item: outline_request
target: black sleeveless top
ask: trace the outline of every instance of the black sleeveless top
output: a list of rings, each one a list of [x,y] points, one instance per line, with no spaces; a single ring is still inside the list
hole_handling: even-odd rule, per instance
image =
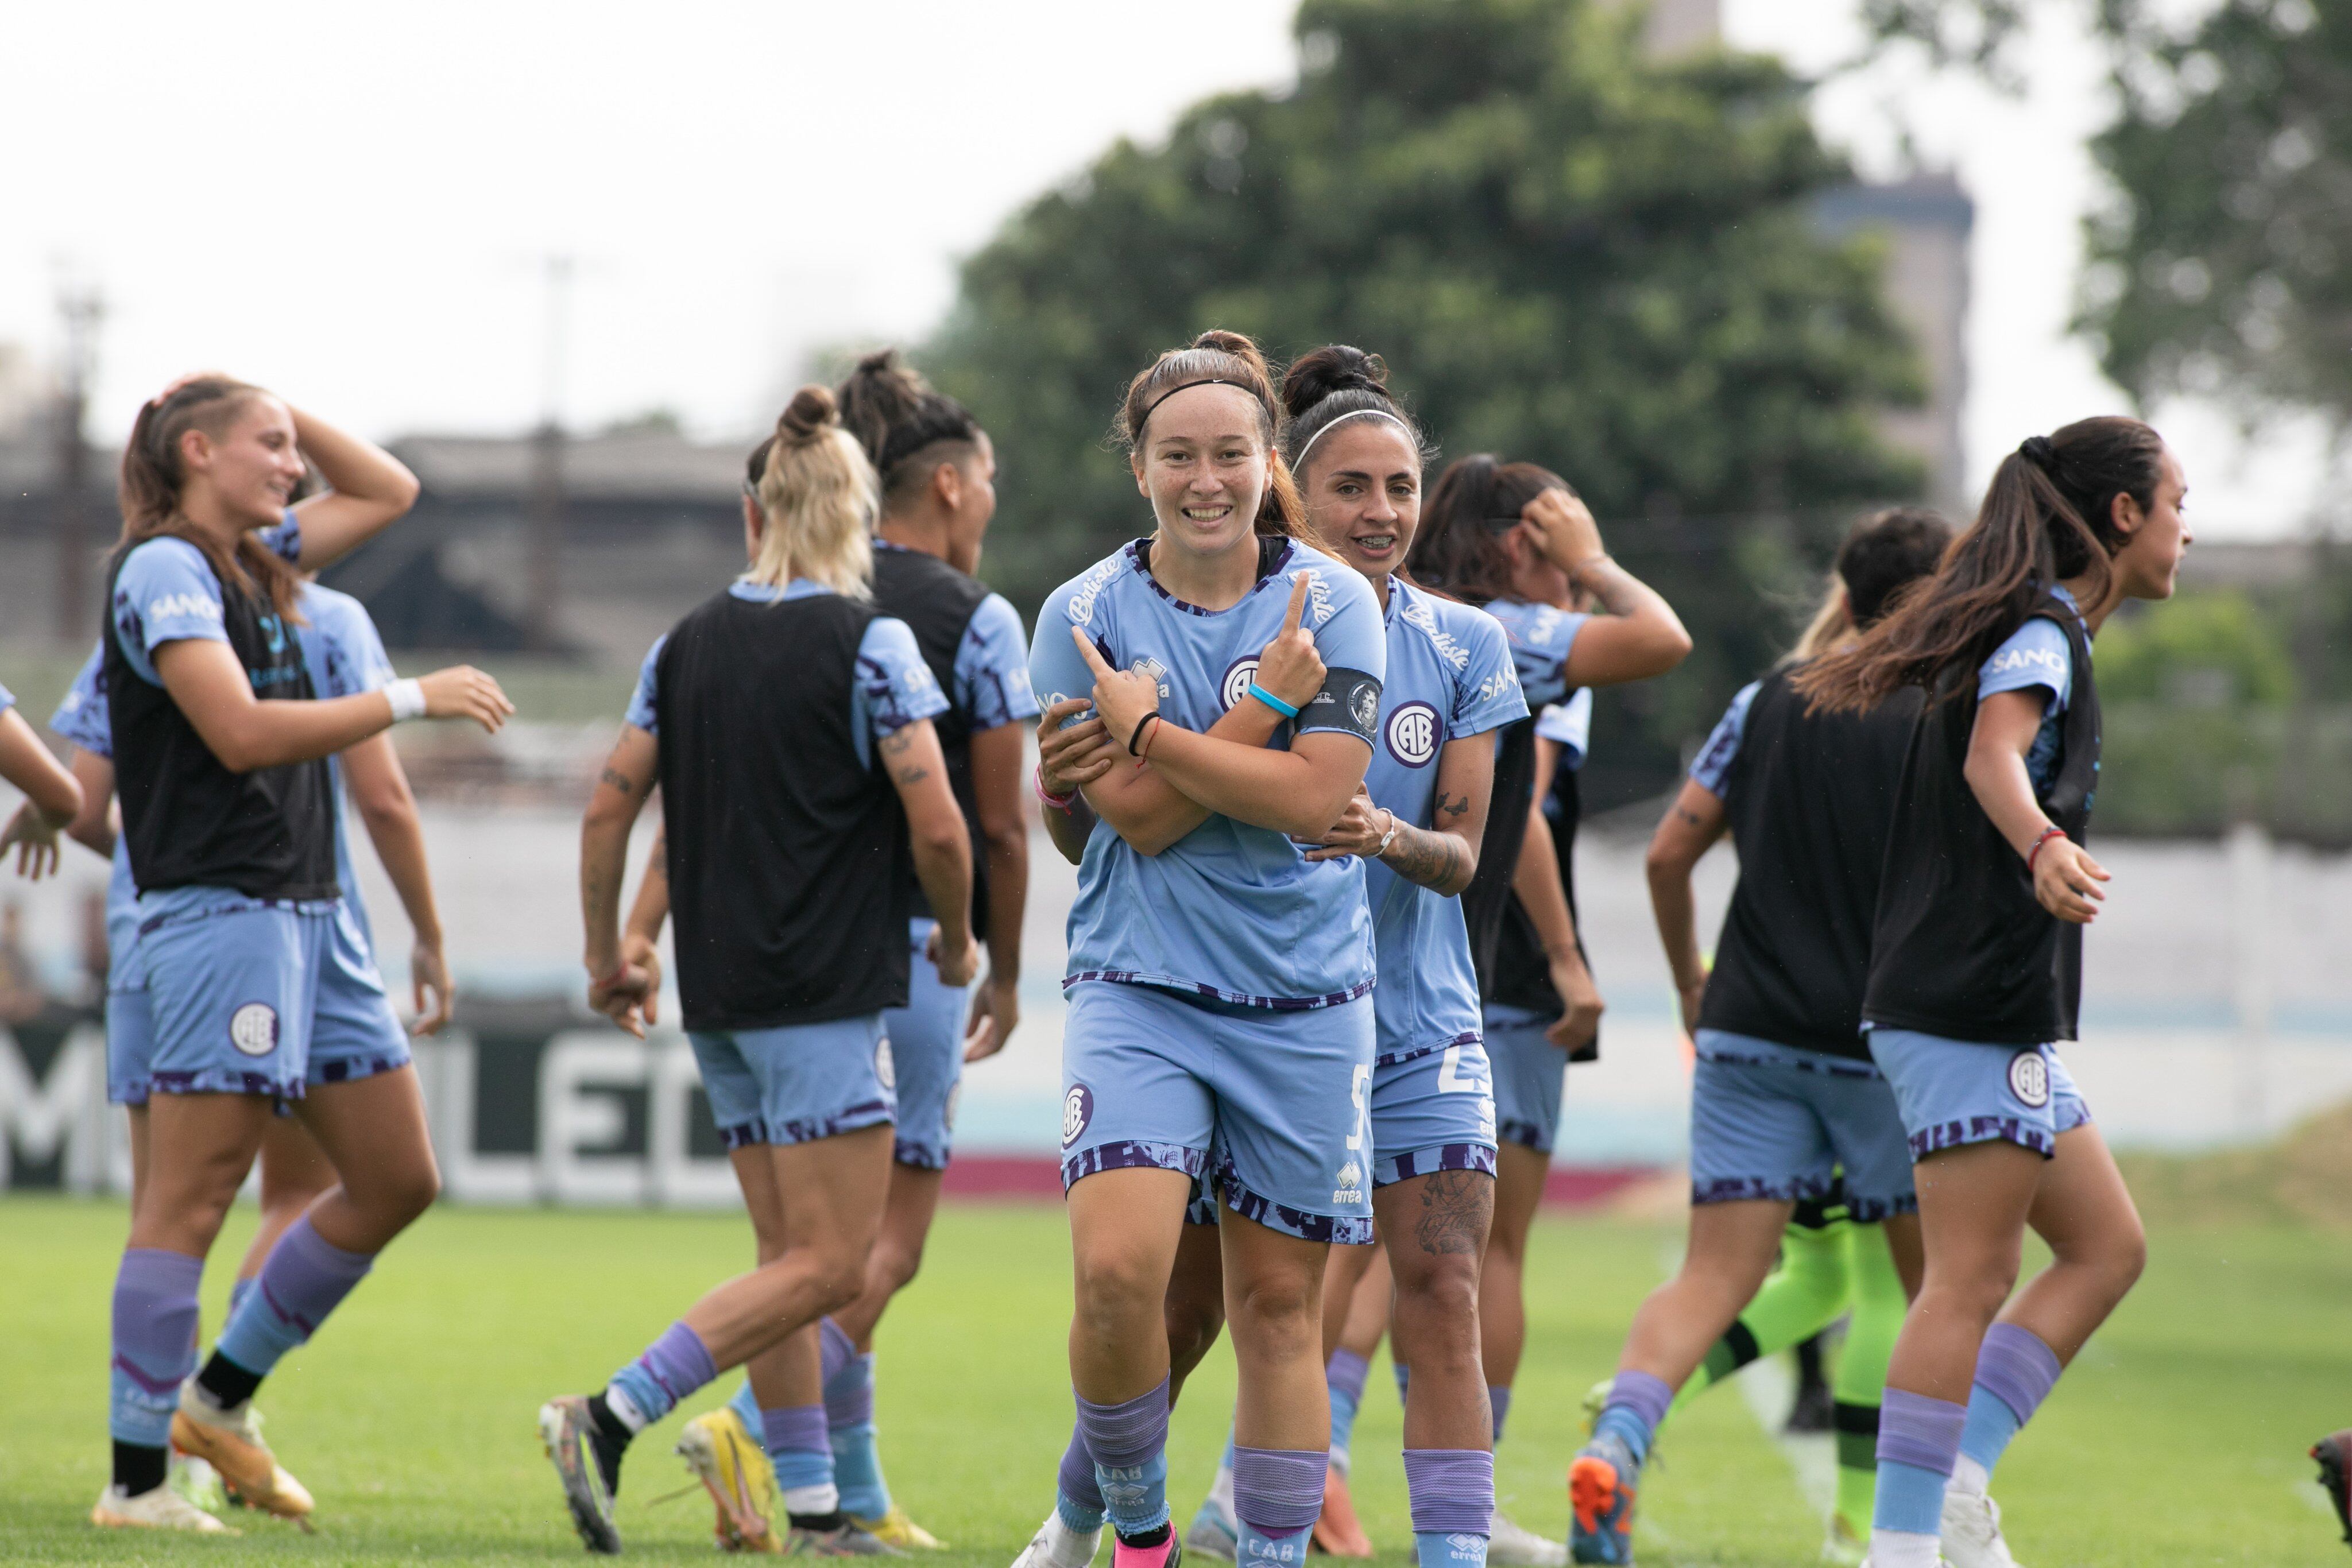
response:
[[[877,544],[874,550],[874,595],[877,610],[909,625],[924,659],[950,706],[932,721],[944,756],[947,777],[971,835],[972,875],[971,922],[975,940],[987,936],[987,859],[980,829],[971,758],[971,716],[955,705],[955,664],[972,618],[988,597],[991,590],[945,561],[923,552]],[[932,914],[910,863],[908,877],[910,909],[916,916]]]
[[[1863,1016],[1874,1024],[2011,1048],[2076,1038],[2082,926],[2059,920],[2038,905],[2024,860],[1992,824],[1962,776],[1977,709],[1978,670],[1972,664],[1949,670],[1912,730],[1884,866]],[[2047,593],[2029,614],[2054,621],[2068,640],[2072,671],[2056,771],[2037,797],[2050,820],[2083,843],[2099,769],[2100,724],[2088,637],[2074,607]]]
[[[1833,1055],[1868,1060],[1860,1028],[1874,918],[1899,781],[1922,695],[1907,689],[1865,714],[1806,714],[1806,700],[1790,685],[1796,666],[1783,666],[1763,678],[1748,706],[1738,746],[1724,780],[1724,800],[1740,868],[1700,1008],[1698,1025]]]
[[[121,643],[123,626],[137,627],[141,607],[129,602],[117,585],[131,551],[119,552],[109,571],[103,664],[117,789],[133,881],[144,892],[202,885],[231,889],[256,898],[331,900],[338,896],[331,773],[325,758],[237,773],[220,762],[164,687],[136,673]],[[315,697],[299,637],[265,599],[212,573],[220,589],[226,642],[245,670],[257,700],[309,700]]]
[[[671,632],[656,660],[655,712],[679,988],[688,1030],[748,1030],[850,1018],[907,1004],[910,967],[907,933],[912,862],[904,812],[884,771],[858,756],[850,701],[859,643],[878,611],[830,592],[756,602],[722,591],[688,614]]]

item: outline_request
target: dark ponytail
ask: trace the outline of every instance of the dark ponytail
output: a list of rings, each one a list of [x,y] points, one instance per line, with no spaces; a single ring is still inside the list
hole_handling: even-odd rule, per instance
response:
[[[186,476],[180,441],[192,428],[217,440],[253,400],[268,395],[263,389],[225,377],[199,377],[143,405],[137,415],[121,463],[119,496],[125,523],[115,554],[117,559],[148,538],[177,537],[200,550],[222,582],[247,593],[264,593],[280,618],[299,622],[296,601],[300,580],[294,569],[246,529],[230,549],[194,525],[180,508]]]
[[[1455,460],[1444,469],[1423,500],[1420,526],[1407,557],[1406,572],[1413,581],[1479,606],[1509,595],[1512,561],[1502,542],[1528,504],[1547,489],[1575,493],[1562,477],[1532,463],[1504,463],[1493,454],[1480,454]]]
[[[1193,385],[1217,383],[1234,386],[1250,395],[1259,407],[1261,438],[1268,448],[1269,481],[1254,525],[1256,534],[1305,538],[1305,510],[1279,443],[1286,422],[1265,357],[1252,339],[1236,332],[1214,329],[1202,333],[1189,348],[1168,350],[1132,379],[1127,390],[1114,430],[1115,440],[1131,455],[1141,445],[1143,429],[1152,411],[1170,395]]]
[[[1343,421],[1360,416],[1384,417],[1397,424],[1424,466],[1435,460],[1438,452],[1417,423],[1401,409],[1387,385],[1387,370],[1381,357],[1347,345],[1329,345],[1314,350],[1291,364],[1283,380],[1282,398],[1288,419],[1282,439],[1282,455],[1297,479],[1302,459],[1323,435]]]
[[[894,348],[865,355],[835,391],[841,423],[861,444],[878,476],[885,512],[924,485],[940,462],[963,462],[982,436],[981,427],[961,403],[932,388],[920,374],[901,363]]]
[[[2088,577],[2088,603],[2104,600],[2112,576],[2111,558],[2126,541],[2114,523],[2114,500],[2127,494],[2144,509],[2152,507],[2165,448],[2159,434],[2140,420],[2102,417],[2075,422],[2046,436],[2032,436],[2000,463],[1974,524],[1954,539],[1935,575],[1846,650],[1812,662],[1793,683],[1816,709],[1852,710],[1873,706],[1906,685],[1935,687],[1950,671],[1978,666],[2026,620],[2042,594],[2068,579]]]

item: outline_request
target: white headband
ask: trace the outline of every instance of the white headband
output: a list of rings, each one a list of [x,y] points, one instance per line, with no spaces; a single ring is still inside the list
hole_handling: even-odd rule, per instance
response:
[[[1366,416],[1381,418],[1394,423],[1407,437],[1409,444],[1413,442],[1413,431],[1400,417],[1386,411],[1378,409],[1358,409],[1341,414],[1316,433],[1301,448],[1297,457],[1292,464],[1294,471],[1303,469],[1307,456],[1315,444],[1332,430],[1352,419]]]

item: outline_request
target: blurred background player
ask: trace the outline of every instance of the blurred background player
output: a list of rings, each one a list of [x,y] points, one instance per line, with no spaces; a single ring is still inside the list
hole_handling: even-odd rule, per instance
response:
[[[1091,699],[1097,748],[1081,777],[1087,817],[1068,797],[1048,800],[1047,828],[1065,852],[1084,841],[1070,927],[1063,1149],[1077,1290],[1070,1356],[1079,1428],[1063,1462],[1058,1506],[1022,1559],[1074,1564],[1090,1558],[1106,1514],[1115,1531],[1117,1568],[1159,1568],[1181,1555],[1167,1513],[1165,1448],[1171,1366],[1163,1311],[1194,1180],[1213,1184],[1223,1205],[1217,1231],[1239,1372],[1234,1493],[1242,1563],[1299,1562],[1321,1504],[1329,1441],[1319,1302],[1328,1246],[1370,1239],[1368,1102],[1375,1045],[1372,935],[1360,861],[1305,855],[1348,810],[1373,754],[1386,659],[1379,601],[1359,574],[1305,542],[1305,518],[1277,444],[1284,413],[1256,346],[1236,333],[1213,332],[1158,360],[1131,381],[1119,417],[1139,491],[1150,500],[1157,528],[1049,595],[1034,640],[1032,683],[1043,693]],[[1325,668],[1317,688],[1294,686],[1264,651],[1270,641],[1310,645]]]
[[[18,711],[15,695],[0,685],[0,777],[27,796],[0,834],[0,857],[11,847],[16,849],[18,873],[35,881],[55,870],[58,862],[58,834],[80,813],[85,794],[70,770],[60,765]]]
[[[1934,515],[1899,509],[1864,519],[1840,547],[1830,594],[1790,660],[1738,694],[1699,754],[1649,849],[1648,873],[1656,920],[1697,1056],[1692,1096],[1690,1235],[1681,1269],[1637,1311],[1593,1437],[1570,1468],[1572,1556],[1581,1563],[1627,1563],[1639,1473],[1673,1398],[1765,1283],[1799,1204],[1839,1192],[1853,1219],[1884,1225],[1908,1277],[1917,1275],[1916,1202],[1901,1115],[1859,1032],[1872,924],[1898,779],[1919,702],[1909,694],[1866,715],[1812,715],[1790,683],[1805,663],[1850,643],[1937,566],[1952,529]],[[1697,861],[1728,831],[1740,865],[1711,971],[1701,961],[1691,876]],[[1799,1241],[1790,1256],[1810,1262],[1817,1249]]]
[[[2099,728],[2090,638],[2124,599],[2168,599],[2191,534],[2180,510],[2187,486],[2178,460],[2142,422],[2092,418],[2028,440],[2000,463],[1975,522],[1955,543],[1934,577],[1849,648],[1815,661],[1796,677],[1797,691],[1830,710],[1866,709],[1913,685],[1930,694],[1910,738],[1874,926],[1864,1009],[1873,1058],[1895,1091],[1916,1166],[1926,1275],[1889,1361],[1869,1562],[1876,1568],[1921,1568],[1943,1558],[1964,1568],[2011,1563],[1986,1483],[2004,1448],[2141,1272],[2146,1241],[2132,1199],[2053,1043],[2076,1037],[2082,927],[2095,917],[2107,874],[2081,845],[2099,774]],[[2052,1247],[2053,1262],[2011,1298],[2028,1224]]]
[[[1482,1028],[1493,1071],[1500,1141],[1495,1216],[1480,1278],[1481,1343],[1496,1442],[1502,1435],[1527,1330],[1522,1286],[1527,1242],[1556,1137],[1567,1061],[1598,1028],[1598,1006],[1547,833],[1530,848],[1528,836],[1542,814],[1536,792],[1534,720],[1507,729],[1496,752],[1495,791],[1480,855],[1481,874],[1463,900],[1484,1000]],[[1536,465],[1478,454],[1449,464],[1423,505],[1424,520],[1407,564],[1412,581],[1483,608],[1504,624],[1525,698],[1533,706],[1563,701],[1575,690],[1650,678],[1672,669],[1690,651],[1690,638],[1666,601],[1609,559],[1591,514],[1561,477]],[[1492,1562],[1538,1568],[1566,1562],[1566,1550],[1497,1514],[1489,1544]],[[1505,923],[1523,918],[1534,935],[1507,967],[1498,946]],[[1591,591],[1606,613],[1588,614],[1567,608],[1577,591]],[[1511,890],[1528,894],[1514,914]]]
[[[254,1507],[300,1519],[312,1502],[260,1441],[250,1400],[283,1353],[308,1338],[372,1267],[375,1255],[431,1203],[438,1181],[406,1045],[372,967],[338,962],[336,843],[329,757],[411,716],[468,716],[494,732],[513,710],[489,677],[462,666],[361,695],[318,697],[299,641],[295,568],[264,536],[289,526],[287,502],[310,460],[333,488],[299,514],[298,560],[329,558],[403,514],[416,484],[389,455],[227,377],[184,380],[142,408],[122,462],[123,538],[110,571],[104,676],[113,760],[141,925],[136,956],[153,1020],[146,1173],[114,1295],[113,1479],[92,1511],[94,1523],[219,1531],[223,1526],[166,1488],[166,1442],[208,1460]],[[341,1176],[281,1237],[201,1371],[182,1382],[193,1358],[201,1265],[273,1115],[296,1109]],[[313,1042],[345,1061],[370,1063],[355,1076],[312,1079]]]
[[[734,1456],[729,1475],[698,1462],[719,1504],[721,1545],[836,1555],[890,1552],[843,1512],[823,1403],[819,1322],[859,1297],[885,1209],[897,1104],[884,1011],[908,1003],[909,892],[918,878],[936,921],[930,950],[943,985],[967,984],[976,963],[970,925],[971,850],[931,720],[949,707],[909,629],[871,604],[876,476],[824,387],[803,387],[780,418],[744,527],[749,570],[655,643],[583,821],[581,877],[591,1004],[640,1036],[657,976],[623,953],[618,915],[629,831],[657,780],[663,799],[667,895],[677,915],[682,1019],[756,1231],[759,1268],[712,1290],[594,1396],[553,1398],[540,1410],[541,1434],[583,1542],[592,1552],[621,1550],[614,1507],[622,1458],[633,1437],[725,1368],[746,1364],[789,1531],[781,1532],[741,1479],[749,1456]]]

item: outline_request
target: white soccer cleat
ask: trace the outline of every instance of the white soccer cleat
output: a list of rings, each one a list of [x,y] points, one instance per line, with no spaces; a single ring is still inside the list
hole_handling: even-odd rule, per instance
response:
[[[170,1444],[184,1454],[207,1461],[245,1506],[300,1522],[306,1521],[316,1505],[307,1489],[279,1465],[261,1436],[261,1418],[249,1399],[231,1408],[218,1406],[193,1375],[183,1384],[179,1407],[173,1419]]]
[[[1089,1533],[1072,1530],[1062,1519],[1058,1508],[1051,1511],[1027,1546],[1015,1559],[1012,1568],[1088,1568],[1099,1547],[1103,1531],[1099,1527]]]
[[[194,1506],[205,1511],[217,1515],[225,1512],[231,1503],[219,1473],[206,1460],[173,1450],[169,1455],[167,1482],[171,1489]]]
[[[236,1535],[240,1533],[212,1514],[197,1508],[165,1484],[136,1495],[127,1495],[117,1486],[110,1484],[101,1493],[90,1514],[91,1524],[107,1528],[138,1528]]]
[[[1947,1488],[1940,1521],[1942,1556],[1952,1568],[2018,1568],[2000,1531],[1999,1507],[1988,1494],[1965,1492],[1954,1488]]]
[[[1497,1508],[1491,1518],[1487,1562],[1501,1568],[1565,1568],[1570,1557],[1567,1544],[1540,1537],[1507,1518]]]

